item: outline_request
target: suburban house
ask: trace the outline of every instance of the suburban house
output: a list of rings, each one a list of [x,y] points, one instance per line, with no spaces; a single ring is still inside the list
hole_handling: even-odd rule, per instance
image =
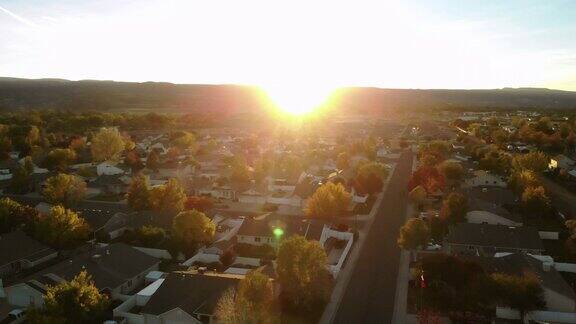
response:
[[[318,221],[296,217],[288,217],[269,213],[264,215],[252,218],[246,218],[240,227],[237,234],[237,242],[259,246],[266,244],[273,246],[277,246],[282,238],[290,237],[297,234],[303,236],[309,240],[318,240],[320,239],[324,224]]]
[[[523,226],[523,221],[520,215],[511,213],[506,209],[494,203],[472,198],[468,202],[469,207],[465,217],[469,223],[498,225],[515,226]]]
[[[127,228],[129,224],[129,218],[128,211],[122,205],[98,202],[91,202],[85,201],[80,203],[73,209],[80,217],[84,218],[89,225],[94,235],[108,234],[111,239],[121,236]],[[40,202],[33,207],[40,213],[45,214],[49,213],[53,205],[45,202]]]
[[[4,278],[8,276],[19,272],[26,269],[31,269],[43,263],[56,257],[59,252],[41,243],[30,237],[20,230],[18,230],[8,233],[0,234],[0,278]]]
[[[48,285],[53,285],[59,282],[72,279],[83,270],[87,271],[92,277],[97,288],[108,294],[114,299],[131,292],[143,284],[145,276],[151,271],[158,270],[160,260],[150,256],[128,245],[121,243],[107,245],[93,247],[82,253],[75,256],[71,259],[63,261],[40,271],[27,278],[21,282],[5,288],[6,297],[10,306],[25,307],[31,306],[42,307],[44,303],[43,296]]]
[[[470,199],[476,199],[498,205],[499,206],[507,208],[517,205],[519,201],[519,197],[512,191],[506,188],[498,187],[490,187],[483,186],[479,187],[473,187],[465,188],[460,192]]]
[[[462,187],[478,187],[483,186],[492,187],[494,186],[503,188],[507,186],[507,183],[504,178],[498,175],[489,172],[484,170],[477,170],[473,172],[471,177],[466,179]]]
[[[530,227],[517,227],[500,225],[460,223],[454,226],[449,232],[445,239],[445,247],[447,252],[452,254],[493,256],[496,252],[521,252],[539,255],[544,251],[543,245],[537,229]]]
[[[220,298],[226,291],[236,288],[242,277],[228,274],[202,274],[190,272],[174,272],[167,275],[167,277],[154,282],[136,295],[128,299],[114,310],[114,317],[125,317],[130,324],[191,323],[216,323],[215,310]]]
[[[125,172],[123,169],[119,168],[113,163],[109,161],[106,161],[101,163],[96,166],[96,171],[98,176],[107,175],[109,176],[118,175],[124,174]]]
[[[113,194],[117,195],[126,193],[128,189],[128,185],[124,179],[121,175],[99,175],[95,180],[88,182],[88,187],[99,191],[99,193],[109,194]]]
[[[488,273],[502,273],[520,276],[527,274],[532,274],[539,280],[544,293],[544,297],[546,305],[545,310],[561,312],[576,312],[576,295],[571,287],[549,261],[541,257],[523,253],[503,253],[492,257],[478,257],[471,259],[478,263]]]
[[[253,187],[243,192],[238,195],[238,201],[244,203],[262,204],[266,203],[267,197],[266,193],[262,191],[266,191],[257,188]]]
[[[106,235],[111,239],[121,236],[128,227],[130,218],[128,214],[123,212],[104,209],[83,209],[78,211],[78,214],[86,220],[95,236]]]
[[[284,192],[293,192],[296,187],[296,185],[299,181],[299,179],[294,179],[294,181],[292,181],[288,179],[267,177],[268,185],[268,190],[271,192],[281,191]]]
[[[189,176],[193,174],[194,168],[190,164],[177,161],[170,161],[162,164],[154,174],[155,177],[160,178],[175,178],[182,179]]]

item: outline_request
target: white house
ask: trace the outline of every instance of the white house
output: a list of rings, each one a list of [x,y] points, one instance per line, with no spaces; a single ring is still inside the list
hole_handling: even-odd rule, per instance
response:
[[[105,175],[117,175],[124,174],[124,170],[121,169],[115,166],[112,162],[106,161],[97,165],[97,174],[98,176]]]

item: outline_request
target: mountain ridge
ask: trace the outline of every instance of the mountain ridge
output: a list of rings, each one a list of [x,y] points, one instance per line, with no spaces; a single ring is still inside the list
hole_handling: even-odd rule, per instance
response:
[[[181,84],[165,82],[130,82],[106,80],[85,80],[75,81],[53,78],[31,79],[0,77],[0,109],[65,109],[78,111],[95,110],[140,109],[197,111],[248,112],[264,109],[272,104],[266,94],[258,86],[231,84]],[[330,106],[343,112],[369,112],[376,113],[387,110],[426,109],[576,109],[576,92],[543,88],[457,89],[411,89],[364,87],[346,87],[337,89],[331,96]]]

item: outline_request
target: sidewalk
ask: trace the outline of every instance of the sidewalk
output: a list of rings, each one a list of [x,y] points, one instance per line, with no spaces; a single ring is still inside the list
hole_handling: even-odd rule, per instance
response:
[[[402,250],[399,265],[399,269],[396,288],[395,301],[393,317],[393,323],[406,323],[407,307],[407,303],[408,285],[410,278],[410,273],[409,269],[410,263],[410,251]],[[407,209],[406,218],[407,220],[413,211],[413,206],[410,204]]]
[[[359,237],[358,241],[354,246],[347,261],[339,274],[329,302],[326,306],[319,322],[321,324],[329,324],[333,322],[336,313],[338,309],[344,293],[347,287],[359,256],[361,250],[366,239],[367,234],[375,219],[375,216],[378,211],[383,199],[385,191],[388,190],[388,186],[391,177],[395,170],[396,164],[391,167],[389,175],[384,184],[382,192],[380,192],[367,218],[367,221],[363,227],[359,229]]]

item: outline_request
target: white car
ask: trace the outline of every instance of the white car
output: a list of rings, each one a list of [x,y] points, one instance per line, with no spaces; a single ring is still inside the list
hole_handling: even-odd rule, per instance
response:
[[[14,309],[8,313],[8,317],[7,317],[0,323],[8,323],[13,324],[20,323],[24,321],[26,317],[26,311],[21,309]]]
[[[426,246],[426,251],[438,251],[442,249],[442,246],[438,244],[428,244],[427,248]]]

